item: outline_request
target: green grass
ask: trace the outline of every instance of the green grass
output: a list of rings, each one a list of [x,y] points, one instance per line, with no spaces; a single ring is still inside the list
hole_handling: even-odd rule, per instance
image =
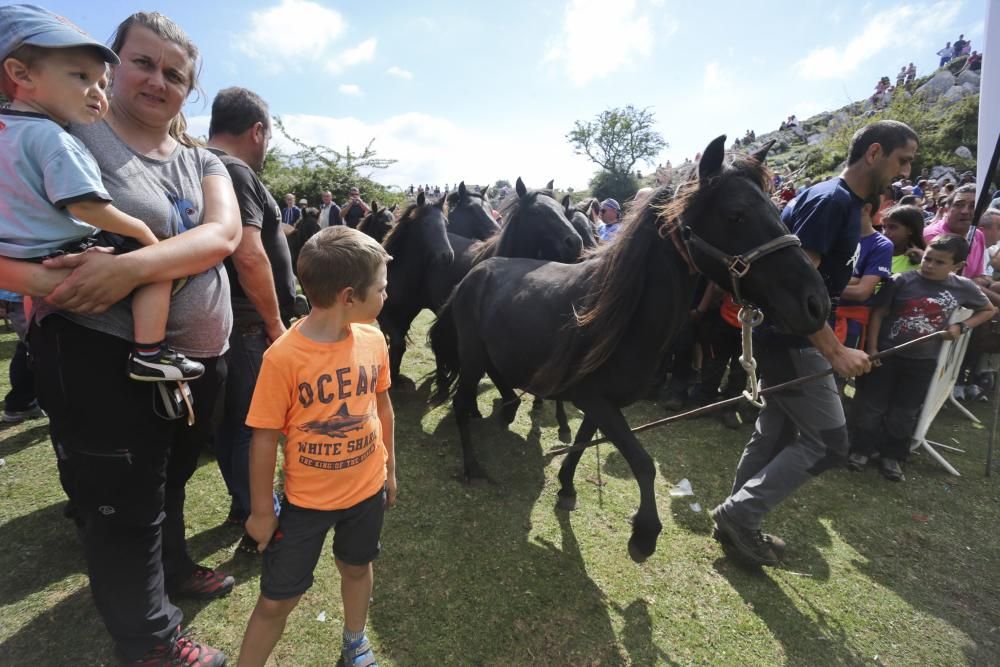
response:
[[[396,397],[400,503],[387,517],[369,627],[382,665],[691,665],[984,665],[1000,663],[1000,587],[998,583],[998,479],[983,477],[988,431],[946,410],[931,429],[934,440],[959,443],[968,453],[948,456],[964,475],[954,479],[922,454],[910,460],[905,484],[885,483],[873,469],[861,475],[832,470],[798,492],[770,518],[767,527],[790,542],[784,566],[755,572],[731,563],[711,537],[707,511],[726,495],[748,430],[733,432],[706,418],[644,433],[640,438],[657,463],[657,502],[664,526],[655,555],[639,566],[627,558],[628,518],[638,502],[637,488],[622,458],[608,445],[585,454],[578,471],[579,510],[570,514],[554,510],[558,461],[546,462],[543,452],[558,445],[552,404],[533,414],[527,399],[509,432],[490,417],[474,425],[474,435],[491,483],[471,487],[461,484],[457,431],[446,407],[428,408],[426,389]],[[114,664],[111,647],[89,595],[81,551],[61,511],[64,502],[43,420],[0,431],[0,495],[0,664],[81,665]],[[235,655],[258,591],[259,566],[255,558],[232,553],[240,530],[222,524],[229,505],[215,462],[207,457],[188,486],[187,522],[190,548],[196,559],[235,574],[238,586],[230,597],[209,603],[181,603],[187,620],[204,640]],[[313,587],[293,614],[272,659],[275,665],[330,665],[335,661],[341,625],[339,582],[331,557],[322,558]],[[415,379],[431,369],[431,355],[421,344],[429,316],[422,316],[404,369]],[[642,401],[627,412],[633,426],[663,415],[658,405]],[[669,489],[686,476],[696,496],[672,499]],[[488,416],[498,395],[484,382],[479,404]],[[988,424],[991,406],[980,403],[974,410]],[[0,337],[0,352],[11,354],[10,334]]]

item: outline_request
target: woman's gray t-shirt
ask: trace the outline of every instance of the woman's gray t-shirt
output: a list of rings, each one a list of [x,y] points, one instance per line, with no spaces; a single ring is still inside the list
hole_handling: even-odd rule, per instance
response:
[[[202,224],[204,212],[202,178],[215,174],[230,180],[226,169],[218,158],[205,149],[178,146],[169,158],[162,160],[150,158],[134,151],[120,139],[105,121],[88,126],[73,125],[69,130],[86,145],[99,163],[104,185],[117,208],[145,222],[159,239],[166,239]],[[221,356],[226,350],[232,325],[230,290],[223,264],[219,264],[190,278],[172,295],[167,328],[167,344],[186,355],[201,358]],[[131,341],[134,337],[130,297],[115,304],[101,315],[86,315],[64,312],[66,317],[83,326]]]

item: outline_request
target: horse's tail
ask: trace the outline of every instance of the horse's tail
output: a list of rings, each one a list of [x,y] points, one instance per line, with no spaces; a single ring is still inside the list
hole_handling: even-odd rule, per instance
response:
[[[435,382],[436,388],[432,398],[432,402],[443,403],[452,393],[459,374],[460,362],[457,327],[454,318],[452,303],[454,298],[454,293],[438,311],[436,320],[431,327],[428,335],[431,347],[436,359]]]

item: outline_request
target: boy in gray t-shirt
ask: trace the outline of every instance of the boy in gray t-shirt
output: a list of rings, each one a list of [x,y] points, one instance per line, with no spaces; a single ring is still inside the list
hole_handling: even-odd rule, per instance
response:
[[[0,83],[11,104],[0,111],[0,256],[33,261],[91,246],[98,229],[125,237],[124,246],[149,245],[159,241],[146,224],[114,207],[102,181],[96,160],[84,145],[63,128],[70,123],[91,125],[107,114],[107,63],[119,64],[118,56],[65,20],[40,8],[27,5],[0,6]],[[165,346],[165,336],[172,284],[164,281],[136,289],[132,300],[134,347],[128,366],[129,376],[139,381],[194,380],[203,374],[204,366]],[[123,245],[118,239],[104,237],[101,244]]]
[[[933,239],[924,255],[919,270],[897,274],[878,294],[871,314],[867,339],[867,353],[874,354],[938,331],[947,331],[947,338],[954,340],[967,330],[989,320],[996,310],[974,282],[959,275],[968,256],[969,244],[960,236],[948,234]],[[857,380],[851,449],[847,465],[850,470],[861,471],[875,452],[880,454],[880,472],[890,481],[903,481],[904,477],[901,465],[907,458],[910,440],[936,367],[941,341],[936,339],[921,343],[875,364],[871,373]],[[961,306],[975,312],[964,322],[949,324],[950,317]]]

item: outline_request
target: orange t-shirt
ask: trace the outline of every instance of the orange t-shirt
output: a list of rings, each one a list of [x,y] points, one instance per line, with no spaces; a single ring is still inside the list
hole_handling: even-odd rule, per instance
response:
[[[246,422],[249,427],[281,430],[286,437],[284,462],[285,494],[292,504],[303,508],[329,510],[349,508],[377,493],[385,483],[387,453],[381,437],[381,425],[377,412],[376,392],[385,392],[390,387],[388,351],[383,334],[372,325],[350,324],[350,335],[335,343],[316,342],[302,335],[299,321],[265,352]]]

